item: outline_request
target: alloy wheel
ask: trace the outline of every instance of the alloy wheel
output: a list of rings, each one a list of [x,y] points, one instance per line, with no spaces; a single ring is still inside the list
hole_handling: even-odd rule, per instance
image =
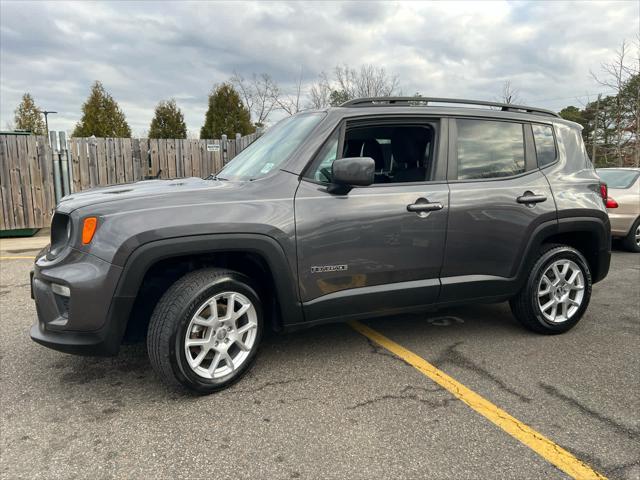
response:
[[[584,298],[585,285],[583,272],[575,262],[567,259],[560,259],[549,265],[541,277],[538,285],[537,298],[539,308],[546,320],[552,323],[561,323],[570,319],[579,309]]]
[[[237,292],[222,292],[208,299],[198,308],[190,321],[185,335],[184,344],[185,353],[188,364],[195,373],[203,378],[214,379],[221,378],[237,370],[247,359],[256,342],[258,325],[256,309],[250,300],[242,294]]]

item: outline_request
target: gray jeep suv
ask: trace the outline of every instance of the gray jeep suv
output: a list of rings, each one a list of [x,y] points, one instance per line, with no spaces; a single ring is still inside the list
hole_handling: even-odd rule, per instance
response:
[[[323,323],[375,317],[473,302],[510,302],[514,314],[526,328],[545,334],[565,333],[579,321],[588,306],[592,285],[607,276],[610,258],[610,226],[605,207],[606,191],[585,152],[578,125],[559,118],[554,112],[529,107],[454,99],[379,98],[351,100],[338,108],[297,114],[276,124],[215,176],[204,179],[154,180],[91,190],[63,198],[52,219],[51,244],[36,258],[31,287],[39,318],[31,330],[33,341],[64,352],[91,355],[115,355],[123,341],[146,338],[151,364],[163,379],[201,393],[216,391],[239,379],[252,363],[265,329],[288,331]]]

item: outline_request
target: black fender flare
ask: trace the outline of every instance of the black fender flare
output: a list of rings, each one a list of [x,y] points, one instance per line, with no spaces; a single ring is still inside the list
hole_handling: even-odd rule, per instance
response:
[[[544,242],[551,237],[558,234],[582,232],[594,234],[597,239],[596,249],[599,253],[599,260],[595,270],[592,274],[594,283],[606,277],[609,267],[611,243],[610,228],[608,217],[602,218],[597,216],[562,217],[555,221],[548,221],[538,225],[531,235],[522,254],[516,277],[519,290],[528,275],[527,267],[532,258],[536,256]]]
[[[241,234],[211,234],[169,238],[157,240],[143,244],[132,252],[126,260],[120,280],[117,285],[111,310],[118,325],[120,339],[124,333],[133,304],[147,272],[156,262],[175,257],[198,254],[214,254],[218,252],[246,252],[260,255],[270,268],[274,281],[275,290],[282,317],[282,324],[301,323],[304,319],[297,287],[297,282],[294,275],[295,265],[291,265],[281,245],[272,237],[262,234],[239,233]]]

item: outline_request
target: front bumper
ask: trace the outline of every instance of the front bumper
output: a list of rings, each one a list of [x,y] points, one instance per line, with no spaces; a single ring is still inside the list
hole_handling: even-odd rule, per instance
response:
[[[36,321],[32,326],[30,332],[31,339],[37,343],[44,346],[61,352],[79,355],[94,356],[112,356],[117,354],[119,349],[119,342],[109,336],[107,330],[104,334],[96,333],[88,333],[52,331],[47,330],[44,322]]]
[[[43,250],[36,259],[31,280],[32,296],[36,303],[37,319],[30,332],[30,336],[35,342],[62,352],[86,355],[113,355],[117,354],[126,322],[126,308],[131,307],[132,299],[113,298],[122,268],[110,264],[92,255],[69,248],[61,257],[50,260],[46,258],[47,249]],[[60,285],[68,288],[70,293],[69,298],[54,292],[52,285]]]

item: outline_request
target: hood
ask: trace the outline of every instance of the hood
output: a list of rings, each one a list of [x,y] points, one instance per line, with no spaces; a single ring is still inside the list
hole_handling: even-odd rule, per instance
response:
[[[137,204],[150,202],[160,202],[167,197],[176,198],[191,192],[197,192],[205,190],[215,190],[233,187],[233,182],[225,182],[213,180],[204,180],[200,178],[193,177],[171,180],[147,180],[134,183],[95,188],[81,192],[71,194],[62,198],[56,209],[64,213],[69,213],[79,208],[115,202]]]

